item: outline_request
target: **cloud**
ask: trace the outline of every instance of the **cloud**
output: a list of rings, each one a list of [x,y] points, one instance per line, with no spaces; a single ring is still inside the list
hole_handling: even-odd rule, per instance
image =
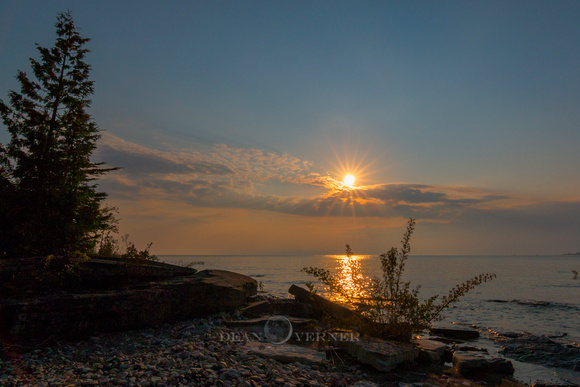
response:
[[[278,154],[250,148],[234,148],[220,144],[201,150],[183,150],[161,151],[138,145],[107,134],[99,148],[98,158],[106,160],[108,164],[122,166],[122,170],[110,174],[100,182],[103,189],[113,196],[122,198],[165,200],[200,208],[211,208],[257,210],[309,217],[332,217],[415,218],[425,221],[464,224],[507,223],[524,227],[531,222],[578,224],[580,213],[580,202],[547,202],[475,188],[403,183],[380,184],[352,189],[344,189],[338,181],[315,170],[312,163],[287,154]],[[313,196],[299,195],[288,196],[267,194],[264,188],[274,182],[288,183],[300,187],[323,187],[326,192]]]
[[[164,152],[144,147],[121,139],[110,134],[105,134],[96,153],[98,158],[106,160],[108,165],[116,166],[120,166],[130,174],[145,174],[149,175],[162,174],[186,174],[217,175],[221,176],[233,173],[231,169],[221,163],[215,162],[206,158],[200,157],[195,154],[189,155],[182,153],[176,153]]]

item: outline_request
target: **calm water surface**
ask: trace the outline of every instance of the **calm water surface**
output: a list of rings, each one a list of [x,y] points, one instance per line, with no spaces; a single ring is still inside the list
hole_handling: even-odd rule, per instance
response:
[[[404,279],[411,282],[411,286],[422,285],[420,295],[426,298],[435,294],[444,295],[454,286],[481,273],[495,273],[498,278],[474,289],[454,307],[445,312],[445,321],[474,324],[483,329],[497,332],[524,331],[539,335],[567,335],[555,340],[565,344],[580,344],[580,279],[573,280],[572,270],[580,271],[580,256],[411,256],[407,262]],[[245,274],[261,282],[268,293],[289,298],[288,289],[292,284],[302,285],[306,282],[316,282],[313,278],[300,271],[303,267],[313,266],[327,269],[341,274],[343,257],[330,255],[312,255],[308,256],[159,256],[163,262],[182,264],[195,261],[205,261],[204,265],[195,266],[199,269],[223,269]],[[519,363],[512,360],[516,368],[516,378],[525,383],[531,383],[537,380],[555,383],[571,383],[580,384],[580,373],[567,370],[546,368],[541,366]],[[370,277],[381,274],[378,256],[359,256],[364,274]],[[478,344],[494,353],[502,349],[484,336]],[[318,294],[328,295],[319,283]]]

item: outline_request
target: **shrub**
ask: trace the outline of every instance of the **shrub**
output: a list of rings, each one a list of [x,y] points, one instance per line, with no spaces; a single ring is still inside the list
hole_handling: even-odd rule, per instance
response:
[[[432,323],[443,319],[442,312],[449,306],[457,301],[475,287],[495,278],[495,274],[486,273],[474,277],[456,286],[445,296],[435,295],[422,301],[419,295],[420,286],[411,289],[411,283],[403,281],[403,274],[408,257],[411,250],[410,239],[415,227],[415,221],[410,217],[403,239],[401,250],[393,247],[386,253],[380,255],[382,276],[369,279],[362,276],[360,262],[352,258],[352,250],[346,245],[347,266],[350,270],[350,276],[347,287],[339,275],[331,274],[328,270],[310,267],[301,270],[317,278],[333,292],[357,307],[370,323],[365,328],[368,333],[385,337],[405,340],[410,338],[413,331],[419,331],[430,327]]]
[[[132,261],[151,261],[155,262],[160,261],[158,257],[150,253],[150,249],[153,243],[148,243],[145,249],[139,250],[134,243],[129,238],[129,234],[126,234],[121,238],[124,248],[120,245],[119,241],[112,236],[111,233],[107,233],[102,236],[98,246],[95,250],[94,256],[103,257],[110,257],[121,258]]]
[[[32,276],[37,283],[37,287],[41,289],[52,290],[58,290],[78,287],[81,281],[80,269],[83,262],[87,262],[88,258],[85,254],[76,251],[76,253],[63,256],[50,255],[42,258],[37,262],[33,271]]]
[[[150,250],[152,243],[148,243],[146,248],[142,250],[138,250],[134,242],[129,240],[129,236],[127,233],[122,239],[125,245],[125,252],[121,256],[122,258],[130,260],[155,261],[154,262],[160,261],[157,256],[150,254]]]

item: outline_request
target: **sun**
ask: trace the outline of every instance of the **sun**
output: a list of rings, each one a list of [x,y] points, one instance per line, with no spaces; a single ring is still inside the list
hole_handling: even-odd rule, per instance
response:
[[[344,185],[348,187],[353,187],[355,181],[355,177],[351,174],[347,174],[344,178],[343,181]]]

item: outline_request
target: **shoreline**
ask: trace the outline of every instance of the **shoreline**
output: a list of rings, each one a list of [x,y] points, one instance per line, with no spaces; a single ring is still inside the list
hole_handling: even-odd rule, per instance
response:
[[[449,371],[441,373],[430,373],[425,370],[413,369],[383,373],[345,361],[327,362],[320,365],[310,365],[298,363],[283,364],[271,359],[263,358],[244,350],[244,343],[219,340],[240,331],[223,326],[225,314],[185,321],[169,323],[153,328],[115,333],[100,334],[78,342],[57,341],[50,345],[34,347],[13,347],[3,351],[0,360],[0,384],[4,386],[177,386],[288,386],[356,386],[360,387],[412,385],[416,383],[437,386],[477,386],[483,384],[454,375]],[[524,385],[508,381],[508,385],[519,386]]]
[[[347,355],[340,354],[338,358],[323,361],[323,365],[283,364],[267,359],[245,347],[243,341],[229,341],[228,337],[240,337],[240,330],[223,321],[232,322],[232,317],[227,312],[203,318],[190,318],[180,322],[170,319],[168,323],[157,322],[152,328],[133,326],[138,329],[119,333],[91,333],[96,332],[120,332],[114,319],[107,322],[105,331],[97,329],[89,330],[88,334],[94,336],[81,341],[50,340],[50,345],[15,346],[11,348],[5,339],[0,352],[0,385],[12,386],[29,385],[90,385],[101,386],[132,385],[136,386],[209,385],[255,386],[262,385],[286,385],[290,386],[321,385],[369,387],[375,385],[399,386],[399,384],[427,383],[431,385],[477,385],[481,384],[457,375],[449,365],[426,368],[415,365],[390,372],[379,372],[349,360]],[[23,329],[23,334],[17,342],[23,344],[31,337],[29,329]],[[159,306],[145,312],[149,315],[160,313]],[[276,299],[281,298],[271,294],[258,297]],[[240,318],[240,312],[236,310],[232,313],[235,320]],[[518,379],[531,384],[531,380],[522,379],[520,374]],[[325,359],[324,349],[318,353]],[[496,385],[497,378],[491,383],[487,380],[488,384]],[[124,321],[126,316],[116,316]],[[509,381],[514,385],[526,385]],[[88,315],[80,313],[86,319]],[[60,319],[61,328],[64,320]]]

